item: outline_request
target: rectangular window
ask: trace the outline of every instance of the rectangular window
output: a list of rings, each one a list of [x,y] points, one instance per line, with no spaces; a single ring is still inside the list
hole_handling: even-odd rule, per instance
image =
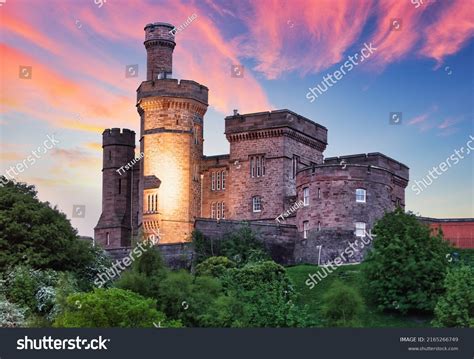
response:
[[[215,189],[215,172],[212,172],[211,175],[211,190],[214,191]]]
[[[219,201],[217,204],[217,219],[219,220],[221,217],[221,204]]]
[[[308,238],[309,226],[309,221],[304,221],[303,224],[303,238],[306,239]]]
[[[261,175],[261,158],[262,157],[258,156],[256,158],[256,173],[257,177],[260,177]]]
[[[261,160],[262,172],[262,176],[265,176],[265,156],[261,156]]]
[[[322,198],[321,197],[321,191],[319,187],[318,189],[318,199]]]
[[[255,176],[254,159],[253,155],[251,158],[250,156],[250,173],[252,178],[256,177]]]
[[[294,179],[296,177],[297,169],[298,171],[299,156],[293,155],[292,170],[293,174],[292,174]]]
[[[219,192],[221,183],[220,180],[220,171],[218,171],[217,174],[216,184],[216,188]]]
[[[303,189],[303,202],[304,206],[309,206],[309,188],[307,187]]]
[[[250,163],[250,174],[252,178],[256,177],[260,177],[265,175],[265,170],[266,172],[265,165],[265,157],[264,155],[261,155],[257,156],[251,156],[249,161]]]
[[[252,198],[252,202],[253,212],[261,212],[261,198],[258,196],[256,196]]]
[[[106,245],[109,246],[110,244],[110,235],[108,231],[106,234]]]
[[[121,179],[119,179],[118,186],[118,193],[121,194]]]
[[[223,201],[222,204],[222,219],[225,219],[225,205]]]
[[[366,227],[366,223],[364,222],[356,222],[355,225],[356,230],[355,231],[355,235],[358,237],[365,237]]]
[[[212,203],[211,206],[211,218],[215,219],[216,217],[216,212],[215,203]]]
[[[318,231],[322,230],[321,229],[321,223],[322,222],[318,221]]]
[[[364,189],[356,189],[356,202],[363,203],[367,202],[366,201],[366,190]]]
[[[226,172],[224,171],[222,171],[222,176],[221,174],[222,178],[221,176],[222,180],[222,187],[221,185],[222,190],[226,190],[225,189],[226,182],[225,184],[226,176]]]
[[[196,125],[194,128],[194,142],[196,145],[199,144],[198,129],[198,128]]]

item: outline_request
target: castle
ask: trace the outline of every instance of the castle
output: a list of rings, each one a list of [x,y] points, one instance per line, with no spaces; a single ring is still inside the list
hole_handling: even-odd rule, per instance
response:
[[[179,80],[172,78],[172,56],[176,43],[172,25],[160,22],[145,25],[145,46],[147,53],[147,77],[137,89],[137,109],[140,116],[140,157],[135,154],[135,133],[127,129],[112,128],[103,131],[103,184],[102,213],[95,229],[95,241],[107,249],[130,246],[131,237],[140,234],[163,245],[169,245],[190,242],[192,231],[196,228],[215,233],[223,223],[246,221],[264,227],[270,242],[293,242],[289,256],[296,256],[299,261],[314,261],[314,251],[319,250],[317,262],[321,262],[321,244],[335,251],[352,238],[365,237],[376,220],[386,212],[405,205],[405,191],[409,177],[409,167],[380,153],[374,153],[325,158],[323,154],[327,145],[327,128],[289,110],[282,110],[245,114],[234,113],[225,118],[225,135],[230,144],[230,153],[216,156],[204,156],[203,151],[203,134],[204,118],[208,105],[208,87],[191,80]]]

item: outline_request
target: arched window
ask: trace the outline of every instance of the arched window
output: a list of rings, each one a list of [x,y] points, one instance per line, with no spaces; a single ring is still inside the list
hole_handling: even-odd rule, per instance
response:
[[[211,218],[215,219],[216,217],[216,205],[217,204],[213,203],[211,205]]]
[[[220,180],[220,171],[218,171],[217,174],[217,178],[216,189],[219,190],[220,190],[221,181]]]
[[[221,217],[221,204],[219,201],[217,204],[217,219],[220,219]]]
[[[225,219],[225,205],[223,201],[222,204],[222,219]]]

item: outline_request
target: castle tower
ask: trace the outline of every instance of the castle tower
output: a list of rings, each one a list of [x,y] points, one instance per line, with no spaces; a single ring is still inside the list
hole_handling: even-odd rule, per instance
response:
[[[170,31],[175,27],[165,23],[146,24],[144,45],[147,51],[147,81],[142,82],[137,91],[137,108],[141,118],[140,148],[144,155],[141,169],[140,194],[139,205],[142,231],[147,238],[159,237],[159,243],[176,243],[188,241],[194,226],[194,219],[200,216],[201,189],[200,166],[203,153],[203,118],[208,106],[208,88],[193,81],[172,79],[172,55],[175,44],[174,34]]]
[[[128,169],[124,169],[126,165],[134,161],[135,153],[135,132],[127,129],[111,128],[113,129],[106,129],[103,133],[103,164],[102,175],[103,179],[102,186],[102,212],[98,224],[94,229],[96,242],[105,248],[113,248],[129,246],[133,227],[137,227],[132,222],[132,211],[136,211],[137,204],[132,205],[132,199],[136,194],[132,195],[132,181],[137,185],[139,179],[133,179],[133,176],[137,177],[138,171],[132,167]],[[138,162],[132,166],[139,166]]]

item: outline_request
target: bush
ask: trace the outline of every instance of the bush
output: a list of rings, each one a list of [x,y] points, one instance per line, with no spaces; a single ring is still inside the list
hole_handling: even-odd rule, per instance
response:
[[[63,272],[58,272],[51,270],[35,270],[26,266],[17,266],[12,271],[7,274],[3,291],[4,294],[8,300],[25,309],[24,314],[28,316],[34,323],[42,323],[45,325],[53,321],[60,310],[63,303],[63,297],[72,293],[78,290],[75,278],[71,273]]]
[[[145,298],[135,293],[117,288],[103,289],[101,288],[89,293],[78,293],[71,295],[67,298],[67,305],[63,312],[56,320],[54,324],[55,327],[80,328],[107,328],[111,327],[132,328],[138,328],[159,326],[164,327],[180,327],[181,323],[174,321],[168,322],[164,314],[156,310],[156,303],[154,300]]]
[[[353,288],[344,284],[340,281],[336,280],[332,284],[328,291],[323,296],[321,313],[327,327],[356,327],[360,325],[359,317],[364,312],[364,304],[361,295]]]
[[[435,308],[435,318],[432,325],[439,327],[474,327],[474,268],[467,266],[461,266],[451,269],[448,273],[444,282],[445,293],[439,299]]]
[[[376,236],[373,242],[373,249],[369,252],[364,267],[364,274],[370,299],[382,310],[391,309],[406,313],[410,310],[416,310],[429,312],[433,310],[439,295],[443,293],[443,282],[449,263],[446,256],[450,248],[448,243],[444,241],[440,233],[432,236],[429,227],[419,222],[413,214],[404,213],[400,208],[393,212],[385,214],[383,218],[376,222],[374,229]]]
[[[0,295],[0,328],[4,328],[25,327],[25,309],[22,308],[14,304],[9,301],[2,295]]]
[[[228,269],[228,275],[224,277],[224,286],[229,297],[235,298],[235,302],[229,302],[227,309],[236,314],[230,326],[237,327],[282,327],[307,326],[307,319],[306,308],[301,308],[296,305],[297,296],[283,266],[270,261],[256,263],[249,263],[242,268]]]
[[[221,256],[217,257],[211,257],[196,266],[196,276],[206,276],[218,278],[222,277],[226,273],[227,269],[232,268],[236,266],[235,262],[231,261],[226,257]]]

